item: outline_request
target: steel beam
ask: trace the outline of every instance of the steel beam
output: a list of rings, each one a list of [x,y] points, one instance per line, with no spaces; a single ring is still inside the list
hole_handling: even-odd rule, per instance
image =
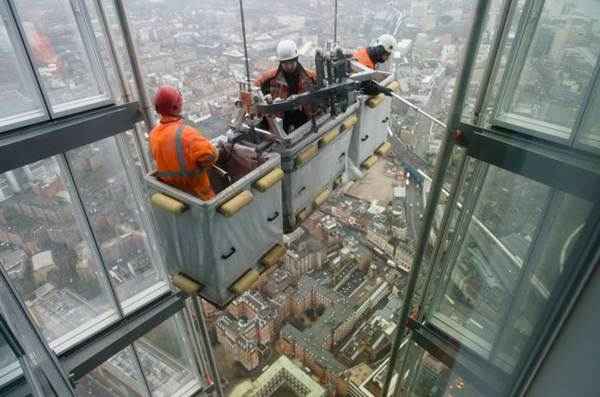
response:
[[[180,293],[172,293],[152,304],[120,320],[94,337],[63,353],[59,357],[59,361],[72,380],[77,380],[84,376],[149,332],[184,308],[184,296]]]
[[[90,111],[64,118],[14,130],[9,133],[0,136],[0,174],[23,166],[88,144],[123,132],[132,129],[141,116],[136,102],[117,106],[110,106],[97,110]]]
[[[600,194],[600,157],[578,152],[571,149],[512,132],[498,129],[483,129],[463,122],[460,128],[465,136],[465,144],[469,156],[541,183],[572,194],[590,201],[596,201]]]

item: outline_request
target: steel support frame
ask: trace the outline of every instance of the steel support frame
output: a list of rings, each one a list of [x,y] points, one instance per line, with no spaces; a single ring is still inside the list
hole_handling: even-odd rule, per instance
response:
[[[49,347],[44,336],[37,326],[30,319],[25,304],[9,281],[8,272],[0,265],[0,292],[2,296],[0,300],[0,314],[5,318],[10,315],[9,321],[6,323],[10,330],[11,334],[16,335],[27,343],[26,349],[23,348],[16,352],[19,356],[19,360],[27,382],[32,389],[35,396],[75,396],[74,388],[66,372],[59,363],[55,354]]]
[[[124,349],[133,344],[137,340],[176,314],[182,311],[185,305],[185,296],[180,293],[172,293],[128,316],[121,319],[90,339],[59,355],[59,361],[73,380],[78,380]]]
[[[507,131],[494,128],[488,129],[477,127],[467,123],[461,123],[461,130],[464,134],[468,155],[477,159],[514,173],[594,202],[600,195],[600,157],[583,153],[551,143],[542,141],[533,137],[515,134],[511,131]]]
[[[459,128],[473,66],[476,60],[476,56],[489,5],[489,0],[478,0],[473,21],[462,64],[462,68],[457,79],[457,87],[454,94],[452,106],[447,125],[445,138],[442,143],[436,164],[434,176],[422,226],[419,234],[419,238],[407,289],[405,301],[401,313],[392,349],[389,368],[385,380],[382,395],[387,396],[395,369],[400,345],[404,335],[418,276],[419,275],[435,213],[443,185],[443,175],[449,163],[454,146],[453,135]]]
[[[2,135],[0,139],[0,174],[23,166],[117,134],[132,129],[134,125],[140,118],[137,103],[129,103],[123,105],[107,107],[103,109],[90,111],[58,120],[45,122],[41,124],[18,129]]]

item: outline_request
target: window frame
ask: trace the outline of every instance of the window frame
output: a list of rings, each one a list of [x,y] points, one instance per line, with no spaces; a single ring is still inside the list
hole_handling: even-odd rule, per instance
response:
[[[50,120],[46,99],[43,93],[36,73],[29,57],[29,53],[22,40],[19,28],[14,19],[12,10],[10,4],[4,2],[0,2],[0,17],[5,28],[15,54],[17,64],[21,66],[19,69],[19,73],[24,80],[31,83],[32,94],[35,95],[39,106],[38,111],[33,110],[25,113],[26,115],[31,113],[31,117],[19,117],[14,122],[0,123],[0,134],[19,128],[45,121]],[[11,118],[15,118],[14,114]]]
[[[510,104],[514,98],[519,81],[525,64],[529,58],[529,52],[534,40],[542,14],[545,9],[546,0],[528,0],[525,5],[515,35],[514,41],[508,57],[506,69],[500,83],[501,87],[491,118],[491,125],[529,136],[560,144],[585,150],[590,150],[588,145],[576,145],[577,138],[580,133],[583,118],[588,111],[591,96],[594,88],[599,83],[600,51],[597,57],[597,62],[581,100],[572,127],[568,128],[542,120],[516,114],[509,110]]]
[[[82,49],[89,63],[91,76],[97,86],[100,93],[97,95],[63,103],[53,106],[49,93],[44,83],[44,79],[35,65],[32,60],[32,47],[25,33],[22,17],[19,12],[14,0],[7,0],[8,7],[10,8],[13,20],[16,25],[22,43],[27,53],[30,62],[29,63],[37,81],[38,86],[41,91],[46,106],[46,110],[50,119],[54,119],[72,115],[110,105],[115,103],[110,87],[106,73],[102,69],[102,62],[99,55],[98,50],[91,39],[92,34],[90,31],[89,18],[85,18],[86,11],[78,0],[56,0],[64,3],[65,7],[70,8],[77,31],[82,44]]]

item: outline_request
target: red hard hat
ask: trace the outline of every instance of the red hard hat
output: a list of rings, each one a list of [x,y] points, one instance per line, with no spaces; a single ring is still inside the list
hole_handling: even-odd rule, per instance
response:
[[[183,100],[182,96],[178,89],[168,85],[162,85],[157,91],[154,98],[154,103],[155,109],[159,114],[164,115],[171,115],[176,116],[180,114],[182,110]]]

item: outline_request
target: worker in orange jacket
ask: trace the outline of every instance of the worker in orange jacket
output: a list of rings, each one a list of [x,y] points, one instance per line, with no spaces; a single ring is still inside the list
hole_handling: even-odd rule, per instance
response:
[[[375,70],[378,64],[385,63],[393,52],[397,44],[397,43],[394,37],[388,34],[384,34],[377,39],[373,45],[366,48],[362,48],[356,51],[353,55],[354,59],[368,68]]]
[[[203,200],[209,200],[215,197],[207,171],[218,159],[218,151],[211,142],[201,135],[199,131],[185,124],[181,115],[183,99],[178,89],[170,86],[160,86],[154,98],[154,107],[161,117],[159,124],[154,127],[150,134],[150,146],[152,154],[157,166],[155,176],[166,183],[186,192],[196,196]]]
[[[269,94],[274,98],[287,99],[290,95],[300,94],[309,91],[314,87],[316,80],[316,74],[312,71],[305,69],[298,61],[299,54],[295,42],[290,40],[282,40],[277,47],[277,55],[279,62],[279,67],[269,70],[264,73],[256,80],[256,84],[265,95]],[[311,111],[310,107],[306,106],[301,109],[290,110],[278,116],[283,119],[283,129],[288,132],[299,127],[308,121],[311,115]]]

